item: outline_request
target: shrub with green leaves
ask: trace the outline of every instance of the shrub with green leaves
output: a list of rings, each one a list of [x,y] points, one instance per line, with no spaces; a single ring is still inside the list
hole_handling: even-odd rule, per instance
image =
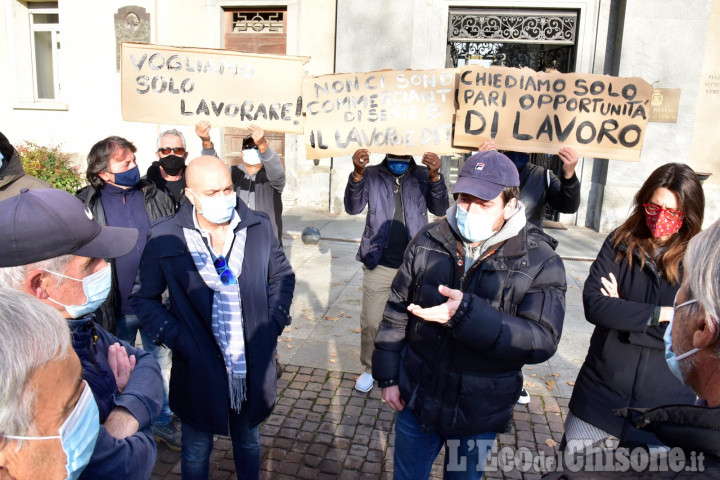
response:
[[[16,146],[26,173],[50,184],[55,188],[74,194],[78,189],[84,185],[84,179],[77,168],[72,162],[70,154],[64,153],[60,150],[60,146],[43,146],[27,141],[22,145]]]

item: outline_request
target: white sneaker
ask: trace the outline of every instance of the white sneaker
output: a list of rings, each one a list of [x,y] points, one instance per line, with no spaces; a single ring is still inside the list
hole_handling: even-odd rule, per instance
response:
[[[370,373],[365,372],[361,374],[358,378],[356,382],[355,389],[361,392],[369,392],[373,387],[374,383],[374,379]]]
[[[524,388],[521,391],[520,396],[517,401],[518,404],[526,404],[530,403],[530,396]]]

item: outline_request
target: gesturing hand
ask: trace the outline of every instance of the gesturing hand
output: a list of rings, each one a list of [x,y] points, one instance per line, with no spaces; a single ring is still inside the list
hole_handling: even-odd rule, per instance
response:
[[[110,368],[113,373],[119,393],[123,393],[132,372],[135,367],[136,363],[135,355],[128,356],[127,352],[124,347],[118,343],[108,346],[108,361]]]
[[[463,298],[463,292],[459,290],[451,289],[443,285],[439,285],[438,289],[441,294],[449,298],[447,302],[433,307],[423,308],[413,303],[407,306],[407,310],[413,314],[427,321],[435,322],[443,324],[447,323],[457,310]]]

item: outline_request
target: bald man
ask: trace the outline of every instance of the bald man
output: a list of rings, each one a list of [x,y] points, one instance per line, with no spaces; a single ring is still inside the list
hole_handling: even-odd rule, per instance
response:
[[[143,254],[138,275],[130,301],[145,331],[156,341],[173,349],[173,362],[170,384],[170,406],[182,423],[182,479],[208,478],[214,434],[231,435],[238,479],[258,479],[260,459],[259,425],[269,414],[274,406],[276,390],[275,357],[278,336],[290,322],[289,310],[294,290],[295,277],[266,213],[251,211],[236,195],[229,170],[217,157],[201,156],[190,162],[185,173],[187,199],[175,216],[154,225]],[[162,294],[168,288],[170,297],[169,310],[162,303]]]

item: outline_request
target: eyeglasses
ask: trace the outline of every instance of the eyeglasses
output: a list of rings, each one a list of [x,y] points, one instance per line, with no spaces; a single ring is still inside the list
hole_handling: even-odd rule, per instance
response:
[[[671,209],[667,209],[654,204],[643,204],[644,209],[645,213],[649,215],[654,216],[658,215],[664,212],[665,218],[676,219],[681,219],[685,214],[677,210]]]
[[[185,151],[186,150],[182,147],[162,147],[158,149],[158,152],[164,155],[168,155],[172,152],[176,155],[180,156],[184,155]]]
[[[237,284],[237,280],[235,276],[228,266],[227,262],[224,256],[219,256],[213,263],[223,285],[233,285]]]

